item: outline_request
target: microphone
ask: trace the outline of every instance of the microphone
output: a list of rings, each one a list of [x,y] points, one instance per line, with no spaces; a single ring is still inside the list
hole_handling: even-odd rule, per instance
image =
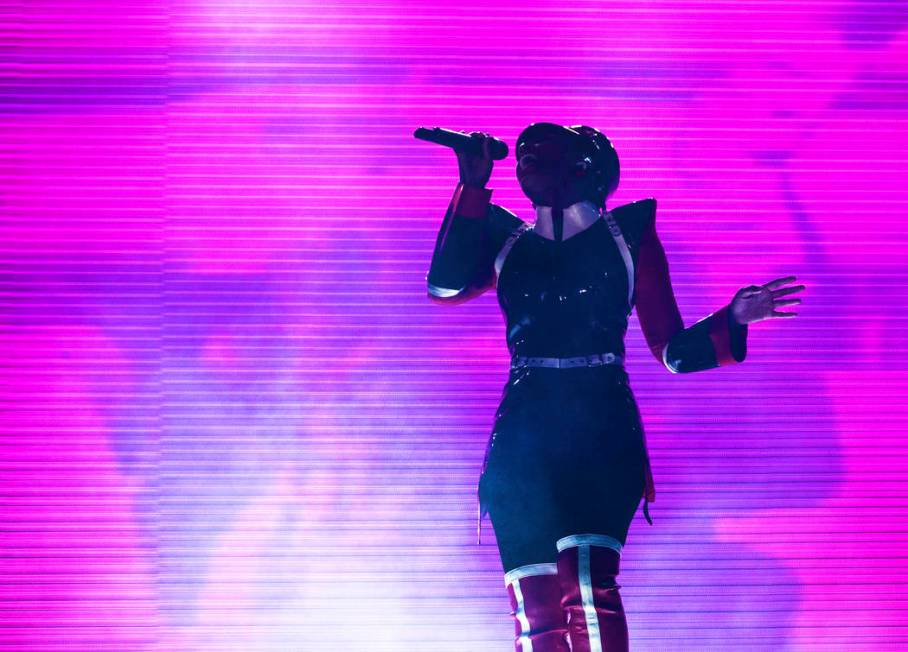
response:
[[[415,130],[413,135],[418,139],[436,143],[453,149],[458,152],[481,155],[482,151],[480,140],[459,132],[438,127],[430,129],[421,127]],[[500,160],[506,158],[508,154],[508,144],[494,137],[488,137],[490,157],[494,160]]]

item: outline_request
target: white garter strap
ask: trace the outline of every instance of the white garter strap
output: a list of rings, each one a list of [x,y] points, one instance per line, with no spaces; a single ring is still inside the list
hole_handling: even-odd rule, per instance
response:
[[[504,580],[506,588],[510,584],[528,576],[543,575],[557,575],[557,563],[540,563],[521,566],[505,573]]]
[[[608,535],[594,534],[576,534],[559,539],[556,543],[556,547],[559,553],[569,548],[587,545],[593,545],[612,548],[621,555],[623,546],[620,541]]]

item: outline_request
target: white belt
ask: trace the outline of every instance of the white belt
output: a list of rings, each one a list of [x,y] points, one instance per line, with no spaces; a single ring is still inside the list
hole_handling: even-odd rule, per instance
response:
[[[564,358],[515,356],[512,360],[511,367],[515,368],[523,366],[532,366],[558,368],[585,367],[599,366],[605,364],[623,365],[623,356],[608,352],[609,353],[594,354],[582,356]]]

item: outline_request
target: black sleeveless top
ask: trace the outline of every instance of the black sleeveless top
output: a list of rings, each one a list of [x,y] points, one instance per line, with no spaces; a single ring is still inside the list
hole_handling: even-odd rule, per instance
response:
[[[624,356],[624,340],[636,294],[636,273],[640,238],[648,222],[654,216],[655,200],[647,199],[613,209],[580,232],[563,241],[549,240],[539,235],[522,221],[514,227],[495,260],[498,301],[505,320],[507,345],[512,356],[568,357],[610,352]],[[608,217],[614,218],[614,227],[610,228]]]

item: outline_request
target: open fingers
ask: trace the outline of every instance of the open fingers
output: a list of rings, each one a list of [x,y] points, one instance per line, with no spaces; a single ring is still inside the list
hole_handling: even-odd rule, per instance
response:
[[[774,311],[769,315],[772,317],[794,317],[798,315],[798,313],[790,312],[786,312]]]
[[[768,289],[774,289],[779,286],[794,280],[796,279],[796,276],[788,276],[784,277],[781,277],[768,282],[762,285]]]
[[[782,296],[803,290],[806,287],[803,285],[797,285],[799,286],[794,286],[780,289],[776,290],[772,290],[772,295],[775,297]]]

